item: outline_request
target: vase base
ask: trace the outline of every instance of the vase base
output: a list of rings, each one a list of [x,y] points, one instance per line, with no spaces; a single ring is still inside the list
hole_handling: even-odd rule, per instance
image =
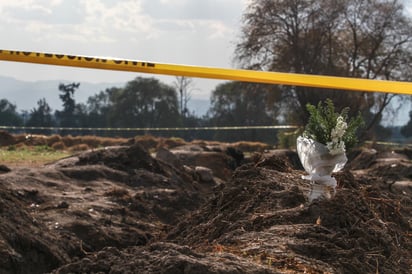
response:
[[[335,195],[336,191],[335,187],[326,185],[320,185],[315,183],[311,185],[311,188],[308,194],[308,200],[310,203],[314,201],[315,200],[326,200],[330,199]]]

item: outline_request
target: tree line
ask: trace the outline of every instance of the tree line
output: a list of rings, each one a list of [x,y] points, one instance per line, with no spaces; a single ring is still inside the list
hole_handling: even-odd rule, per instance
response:
[[[53,111],[44,97],[37,102],[37,107],[22,113],[17,113],[17,106],[4,99],[0,99],[0,124],[4,126],[18,126],[51,128],[55,127],[68,128],[135,128],[200,127],[245,126],[265,126],[284,123],[285,118],[279,115],[270,104],[270,98],[276,94],[271,85],[236,82],[226,82],[217,86],[211,96],[211,105],[206,115],[199,117],[188,110],[186,105],[180,103],[186,100],[181,98],[178,87],[169,86],[154,78],[137,77],[122,87],[112,87],[89,97],[86,103],[75,103],[74,94],[80,83],[60,84],[58,88],[60,92],[59,96],[62,102],[62,109]],[[188,139],[210,139],[222,141],[238,141],[242,140],[259,141],[270,143],[277,143],[277,136],[275,131],[254,129],[239,131],[175,131],[145,132],[167,137],[173,136]],[[45,134],[58,133],[64,135],[90,134],[90,131],[81,131],[74,129],[62,129],[58,131],[50,129],[32,129],[30,133]],[[387,128],[385,137],[385,128],[380,128],[373,133],[374,137],[384,139],[389,133]],[[411,136],[411,121],[402,131],[405,136]],[[92,133],[99,136],[99,130]],[[296,123],[302,127],[305,123]]]
[[[251,0],[243,15],[240,37],[236,44],[234,61],[241,68],[257,70],[340,76],[384,80],[412,81],[412,23],[399,0],[333,0],[329,1],[307,0]],[[395,111],[411,100],[411,96],[384,93],[356,92],[305,87],[229,82],[218,85],[211,93],[211,107],[205,117],[197,117],[188,111],[187,103],[190,98],[188,78],[178,78],[175,86],[169,86],[153,78],[138,77],[121,88],[109,88],[89,98],[86,104],[75,104],[73,94],[79,83],[58,86],[64,109],[53,114],[44,99],[39,100],[38,107],[30,111],[25,125],[76,127],[152,127],[251,126],[281,124],[291,124],[304,125],[308,118],[306,103],[314,105],[330,97],[338,111],[349,105],[353,117],[360,111],[366,123],[362,133],[365,139],[383,139],[391,133],[380,124],[384,111]],[[274,132],[253,130],[244,131],[194,132],[178,133],[188,138],[217,138],[224,141],[247,140],[274,141],[276,137]],[[0,114],[15,111],[15,106],[2,99],[0,103]],[[405,136],[412,136],[412,121],[401,130]],[[21,122],[16,115],[2,121],[3,125]]]

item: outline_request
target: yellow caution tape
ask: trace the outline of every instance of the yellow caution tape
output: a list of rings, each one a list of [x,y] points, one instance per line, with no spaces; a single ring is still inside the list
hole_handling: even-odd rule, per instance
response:
[[[249,82],[311,87],[333,89],[343,89],[347,90],[405,94],[412,95],[412,82],[407,82],[376,80],[355,78],[287,73],[218,68],[185,65],[167,64],[133,60],[110,58],[48,53],[22,51],[0,50],[0,60],[32,63],[100,69],[126,71],[156,74],[193,77],[218,79]]]

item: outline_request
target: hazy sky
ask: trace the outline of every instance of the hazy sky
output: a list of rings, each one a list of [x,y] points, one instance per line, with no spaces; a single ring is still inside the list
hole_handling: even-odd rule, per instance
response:
[[[1,49],[7,49],[112,57],[167,63],[222,67],[232,67],[234,45],[239,34],[241,16],[248,0],[125,0],[121,1],[111,0],[0,0],[0,23]],[[44,80],[63,80],[97,82],[128,82],[138,75],[148,77],[156,77],[169,84],[176,79],[172,76],[159,77],[155,75],[50,66],[8,62],[0,61],[0,75],[29,81]],[[209,98],[209,93],[218,81],[194,79],[195,90],[191,96]]]
[[[157,62],[218,67],[234,67],[233,61],[234,45],[239,37],[241,17],[249,0],[13,0],[0,0],[0,25],[1,49],[10,49],[123,58]],[[159,78],[164,82],[170,84],[176,79],[172,76],[161,76],[123,72],[106,71],[8,62],[0,61],[0,75],[13,77],[22,80],[60,80],[98,82],[127,82],[138,76],[151,76]],[[210,92],[219,81],[194,79],[195,89],[191,97],[208,99]],[[412,1],[404,0],[406,10],[412,15]]]

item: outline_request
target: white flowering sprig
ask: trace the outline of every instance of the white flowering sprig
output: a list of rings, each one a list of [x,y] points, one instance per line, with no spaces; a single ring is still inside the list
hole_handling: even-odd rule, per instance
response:
[[[349,123],[347,123],[349,108],[344,108],[340,113],[336,113],[333,103],[330,99],[326,99],[326,107],[320,101],[317,107],[307,103],[307,109],[310,115],[310,116],[303,135],[308,138],[312,139],[327,146],[331,154],[338,154],[343,153],[357,143],[356,130],[363,124],[363,120],[360,114],[355,118],[350,119]]]
[[[332,155],[335,155],[340,154],[345,152],[345,144],[343,140],[343,137],[345,133],[347,128],[347,124],[342,116],[337,117],[337,122],[335,128],[332,129],[331,134],[331,141],[326,144],[329,151]]]

